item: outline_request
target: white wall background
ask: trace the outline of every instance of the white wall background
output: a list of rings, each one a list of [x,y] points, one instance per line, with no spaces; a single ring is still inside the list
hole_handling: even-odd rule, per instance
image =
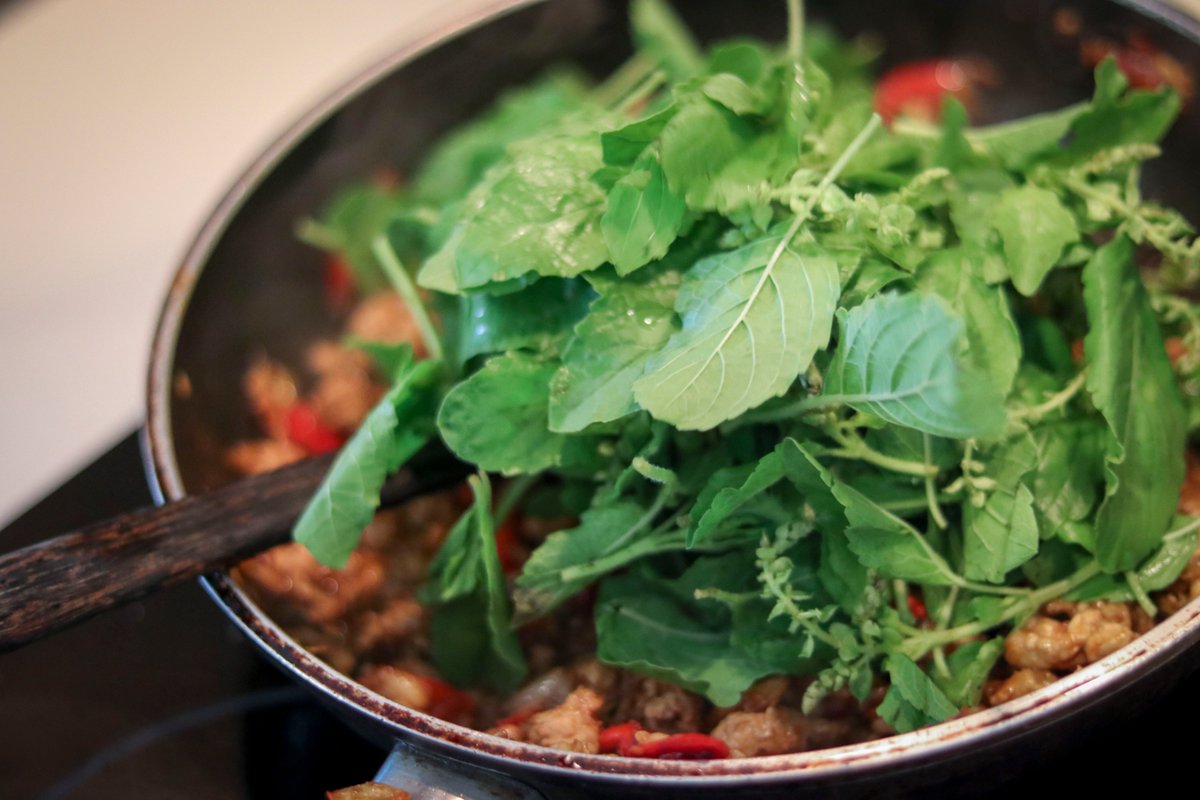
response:
[[[224,188],[264,146],[311,103],[403,40],[422,37],[483,0],[29,0],[0,15],[0,527],[135,426],[142,416],[144,366],[159,302],[176,261]]]

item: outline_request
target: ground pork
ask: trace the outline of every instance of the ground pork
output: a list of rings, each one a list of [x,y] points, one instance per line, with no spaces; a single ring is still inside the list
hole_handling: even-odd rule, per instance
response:
[[[712,730],[711,735],[723,741],[730,747],[731,755],[741,757],[782,754],[801,751],[805,748],[807,737],[807,722],[803,714],[791,708],[772,707],[765,711],[758,712],[736,711],[729,714]]]
[[[411,312],[401,298],[393,292],[383,292],[369,297],[361,302],[352,313],[347,325],[348,334],[367,341],[393,343],[407,343],[413,346],[415,355],[419,358],[425,357],[424,342],[419,329]]]
[[[614,719],[636,721],[648,729],[671,733],[700,731],[704,705],[701,698],[677,686],[630,672],[624,672],[621,677]]]
[[[1042,669],[1019,669],[1004,681],[993,681],[988,684],[985,691],[988,704],[994,706],[1025,695],[1049,685],[1057,680],[1057,676],[1052,672]]]
[[[533,715],[528,721],[525,734],[526,740],[534,744],[576,752],[594,754],[599,752],[599,733],[602,725],[596,714],[604,703],[603,697],[584,686],[574,690],[560,706]]]
[[[372,551],[359,550],[352,552],[344,569],[333,569],[318,563],[303,545],[294,542],[276,547],[239,565],[240,572],[273,601],[304,621],[312,623],[327,623],[341,619],[350,611],[364,605],[376,595],[384,585],[385,571],[381,557]]]

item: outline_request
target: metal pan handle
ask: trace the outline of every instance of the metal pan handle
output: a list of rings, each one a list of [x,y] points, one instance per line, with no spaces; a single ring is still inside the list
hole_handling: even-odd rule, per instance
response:
[[[404,742],[398,740],[374,780],[409,792],[414,800],[547,800],[543,794],[529,786],[499,773],[440,758],[419,750]]]

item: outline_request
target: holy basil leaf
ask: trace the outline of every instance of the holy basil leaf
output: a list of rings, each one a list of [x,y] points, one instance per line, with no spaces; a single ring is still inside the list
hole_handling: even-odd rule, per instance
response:
[[[684,202],[669,188],[658,159],[650,158],[617,182],[608,194],[607,205],[601,220],[601,228],[609,253],[609,259],[620,275],[626,275],[654,260],[663,257],[681,229],[686,209]]]
[[[1083,342],[1088,369],[1087,389],[1112,431],[1107,444],[1105,495],[1096,517],[1096,557],[1110,573],[1133,568],[1156,548],[1174,513],[1185,471],[1183,454],[1186,430],[1183,404],[1152,307],[1133,260],[1133,246],[1129,239],[1120,235],[1099,250],[1083,270],[1084,294],[1090,329]]]
[[[675,683],[705,696],[716,705],[726,707],[736,704],[745,690],[761,677],[783,671],[781,664],[765,656],[773,652],[757,647],[752,649],[733,644],[734,631],[728,615],[700,615],[693,599],[682,601],[667,583],[636,572],[607,578],[602,582],[596,608],[597,655],[601,661]],[[803,666],[794,649],[788,655],[788,665]]]
[[[443,441],[456,455],[484,470],[508,474],[531,473],[563,464],[569,445],[568,436],[548,431],[549,382],[558,366],[557,361],[549,361],[532,354],[515,351],[491,359],[477,372],[448,392],[438,413],[437,424]]]
[[[1088,103],[1078,103],[1064,108],[970,131],[969,137],[972,142],[981,145],[997,157],[1009,170],[1022,171],[1037,157],[1057,149],[1078,117],[1088,109]]]
[[[1163,590],[1172,584],[1184,570],[1196,552],[1198,533],[1194,530],[1165,541],[1162,546],[1139,566],[1136,572],[1137,579],[1143,589],[1148,592]],[[1179,517],[1175,521],[1185,524],[1192,521],[1189,517]]]
[[[370,412],[359,428],[338,454],[329,472],[294,527],[292,537],[305,545],[318,561],[333,567],[343,567],[379,504],[379,493],[387,476],[396,470],[423,446],[434,433],[433,416],[436,401],[435,382],[440,366],[432,361],[413,363],[410,352],[407,364],[396,373],[392,387]]]
[[[552,352],[557,349],[553,344],[567,336],[576,322],[583,318],[595,294],[586,283],[579,279],[541,278],[521,292],[498,295],[486,294],[469,294],[462,298],[458,334],[459,362],[464,363],[474,356],[527,348],[537,352]]]
[[[1037,466],[1037,447],[1032,437],[1027,434],[992,450],[987,459],[988,474],[996,486],[981,508],[968,501],[963,504],[964,573],[967,578],[1002,584],[1008,572],[1032,558],[1038,552],[1039,534],[1032,493],[1022,479]]]
[[[1091,106],[1074,119],[1066,145],[1049,160],[1058,165],[1072,165],[1081,163],[1101,151],[1124,145],[1157,142],[1162,138],[1179,112],[1180,98],[1174,91],[1166,88],[1156,91],[1126,91],[1128,82],[1113,58],[1107,58],[1098,65],[1095,73],[1096,87]]]
[[[885,659],[884,667],[891,681],[889,689],[878,709],[878,714],[898,732],[902,733],[947,720],[958,713],[958,709],[919,666],[908,657],[894,652]]]
[[[709,429],[786,391],[828,341],[839,288],[836,263],[828,254],[812,244],[788,245],[773,235],[731,252],[721,253],[699,261],[685,274],[676,305],[683,327],[648,364],[645,375],[634,384],[635,398],[653,415],[682,429]]]
[[[890,577],[925,584],[947,586],[955,583],[951,570],[941,557],[912,533],[890,529],[859,527],[849,527],[846,532],[849,548],[864,566],[873,568]]]
[[[939,250],[918,267],[918,284],[944,298],[963,317],[968,347],[967,358],[975,367],[989,376],[994,387],[1004,396],[1008,395],[1015,379],[1021,355],[1020,338],[1003,288],[990,286],[975,271],[970,260],[961,249]]]
[[[570,277],[595,269],[609,257],[599,225],[605,202],[604,192],[590,178],[602,165],[597,137],[578,134],[550,134],[511,145],[508,157],[490,169],[479,184],[468,194],[449,239],[431,259],[453,259],[455,289],[460,291],[520,278],[531,272],[547,276]],[[446,291],[447,285],[431,283],[427,273],[438,272],[427,264],[419,278],[422,285]]]
[[[467,521],[457,545],[466,547],[451,554],[469,553],[469,558],[459,560],[454,571],[444,570],[434,577],[447,583],[455,570],[456,591],[442,593],[444,600],[434,605],[431,615],[432,656],[440,674],[456,685],[483,685],[501,693],[513,690],[528,672],[521,648],[511,624],[511,612],[504,575],[499,560],[491,511],[491,491],[486,476],[482,474],[470,479],[475,504],[466,512]],[[451,544],[448,539],[443,549]]]
[[[982,509],[967,503],[964,508],[964,546],[966,558],[965,574],[967,578],[984,580],[994,583],[1003,583],[1008,571],[1026,562],[1038,552],[1039,534],[1032,493],[1024,483],[1019,483],[1014,490],[1005,490],[994,492]]]
[[[562,365],[552,378],[549,406],[549,424],[553,432],[578,432],[595,423],[613,421],[639,409],[633,397],[633,384],[643,373],[647,362],[668,340],[677,329],[673,308],[679,284],[678,274],[669,271],[655,274],[642,273],[638,276],[599,284],[601,293],[575,331],[562,356]]]
[[[449,133],[424,161],[413,181],[413,193],[420,201],[441,205],[461,197],[478,182],[488,168],[502,159],[511,143],[540,133],[569,114],[587,107],[589,103],[585,86],[572,74],[556,72],[527,86],[508,92],[484,115]]]
[[[960,645],[948,656],[947,661],[950,672],[950,678],[935,676],[936,683],[952,704],[960,708],[974,707],[980,704],[984,685],[1004,650],[1004,640],[1001,636],[984,641],[971,641]]]
[[[690,208],[702,211],[717,208],[717,195],[714,190],[724,170],[748,149],[758,136],[755,127],[732,112],[704,98],[684,102],[663,128],[660,138],[662,168],[671,189],[684,197]]]
[[[687,535],[687,546],[691,547],[709,537],[717,527],[751,499],[770,488],[783,479],[785,472],[782,458],[779,453],[772,451],[756,463],[717,471],[698,495],[690,513],[691,519]]]
[[[1033,497],[1040,521],[1039,528],[1042,538],[1061,534],[1069,539],[1076,538],[1070,526],[1087,518],[1096,505],[1099,487],[1103,482],[1103,451],[1108,430],[1097,421],[1089,419],[1038,426],[1032,433],[1037,443],[1038,457],[1037,464],[1026,480]]]
[[[835,355],[826,372],[824,392],[828,400],[842,402],[888,421],[932,434],[954,438],[995,438],[1004,426],[1003,400],[998,391],[972,367],[962,363],[956,352],[964,324],[939,298],[915,293],[877,295],[848,312],[839,311],[840,338]]]
[[[677,106],[673,104],[648,116],[613,130],[606,131],[601,134],[601,144],[604,163],[609,166],[622,167],[632,166],[642,155],[649,145],[656,141],[667,124],[677,111]]]
[[[528,620],[546,613],[583,588],[606,574],[654,552],[683,548],[682,536],[668,542],[644,536],[654,519],[654,513],[632,501],[619,501],[608,505],[593,507],[584,512],[577,527],[553,533],[532,553],[517,581],[515,596],[518,614],[523,619]]]
[[[999,233],[1008,262],[1008,268],[1014,285],[1024,296],[1031,296],[1037,292],[1045,277],[1059,261],[1064,248],[1079,239],[1079,231],[1073,216],[1052,191],[1027,185],[1003,191],[992,211],[992,224]]]

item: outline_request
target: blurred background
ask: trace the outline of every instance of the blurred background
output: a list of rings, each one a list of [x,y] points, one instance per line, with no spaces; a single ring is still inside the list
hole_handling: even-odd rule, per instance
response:
[[[401,42],[422,39],[465,11],[487,5],[487,0],[141,0],[19,0],[0,3],[0,382],[0,527],[136,426],[143,417],[144,368],[159,304],[178,259],[222,192],[259,151],[315,101]]]

